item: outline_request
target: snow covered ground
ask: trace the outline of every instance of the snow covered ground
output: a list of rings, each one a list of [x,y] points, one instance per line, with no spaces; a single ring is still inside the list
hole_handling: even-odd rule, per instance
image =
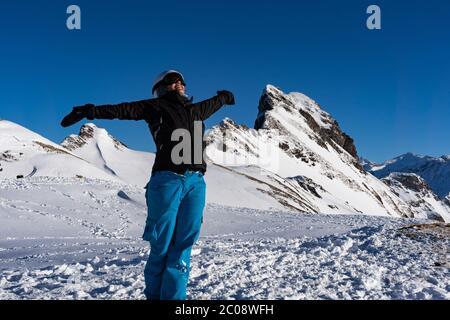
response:
[[[450,299],[450,228],[443,224],[431,226],[430,221],[359,215],[332,215],[304,214],[233,207],[209,203],[205,211],[204,224],[201,236],[193,252],[191,276],[188,291],[188,299]],[[0,299],[143,299],[143,270],[148,253],[148,244],[140,239],[146,216],[145,202],[142,188],[118,182],[80,178],[33,177],[19,180],[13,179],[0,179]],[[426,223],[426,227],[402,227]]]

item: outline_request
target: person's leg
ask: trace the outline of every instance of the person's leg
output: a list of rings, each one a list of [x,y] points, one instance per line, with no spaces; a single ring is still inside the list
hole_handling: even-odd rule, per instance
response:
[[[151,249],[148,260],[145,267],[144,274],[146,289],[145,287],[144,293],[148,299],[153,299],[157,300],[161,299],[161,283],[164,270],[166,263],[168,249],[174,234],[178,209],[180,203],[183,190],[183,182],[181,177],[163,171],[161,172],[156,172],[151,178],[147,186],[146,197],[148,209],[148,213],[146,225],[142,239],[149,241]]]
[[[206,186],[202,175],[198,173],[192,173],[186,176],[185,191],[178,210],[176,226],[173,241],[169,249],[166,265],[163,276],[161,291],[161,299],[171,299],[182,300],[186,299],[186,290],[190,269],[190,257],[192,248],[199,236],[202,223],[203,212],[205,204],[205,198]]]

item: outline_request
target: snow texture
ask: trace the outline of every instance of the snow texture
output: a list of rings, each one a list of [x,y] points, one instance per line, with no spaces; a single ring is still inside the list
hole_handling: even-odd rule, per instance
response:
[[[450,299],[449,226],[427,224],[431,230],[414,227],[400,229],[411,224],[426,223],[430,221],[359,215],[326,215],[232,207],[209,203],[206,209],[201,236],[193,251],[190,283],[188,289],[188,299]],[[140,239],[146,215],[142,188],[95,179],[54,178],[33,177],[21,180],[5,179],[0,182],[0,299],[143,299],[143,270],[149,249],[148,244]]]

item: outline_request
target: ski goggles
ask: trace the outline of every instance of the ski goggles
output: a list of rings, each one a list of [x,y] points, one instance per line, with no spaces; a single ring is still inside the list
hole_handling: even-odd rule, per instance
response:
[[[170,85],[175,83],[178,81],[179,81],[184,85],[182,86],[186,86],[186,85],[183,78],[178,74],[174,73],[172,73],[165,76],[162,82],[166,85]]]

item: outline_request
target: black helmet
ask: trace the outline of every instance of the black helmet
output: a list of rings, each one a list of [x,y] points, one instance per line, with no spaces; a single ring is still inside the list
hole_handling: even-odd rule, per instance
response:
[[[185,84],[186,86],[183,75],[179,72],[175,70],[167,70],[158,75],[153,82],[152,93],[153,94],[158,87],[162,85],[167,85],[172,84],[180,80],[184,86]]]

